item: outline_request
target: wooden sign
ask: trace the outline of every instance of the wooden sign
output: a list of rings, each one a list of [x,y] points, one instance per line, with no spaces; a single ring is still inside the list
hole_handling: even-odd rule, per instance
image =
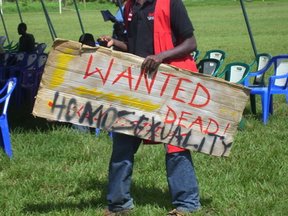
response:
[[[157,72],[151,77],[146,77],[141,69],[141,65],[144,59],[131,54],[115,51],[102,47],[91,48],[77,42],[57,39],[54,44],[47,61],[34,107],[33,112],[35,116],[63,122],[69,122],[81,125],[106,129],[139,137],[183,147],[192,150],[216,156],[228,156],[231,150],[233,139],[249,96],[249,90],[239,85],[233,84],[217,78],[178,69],[161,63]]]

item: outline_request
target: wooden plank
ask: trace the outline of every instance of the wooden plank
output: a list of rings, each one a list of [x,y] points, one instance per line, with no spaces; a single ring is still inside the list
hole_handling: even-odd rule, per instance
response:
[[[82,125],[101,128],[152,140],[184,147],[188,149],[216,156],[228,156],[231,150],[233,139],[249,96],[249,90],[240,85],[230,83],[217,78],[178,69],[162,63],[154,76],[147,78],[141,70],[141,64],[144,59],[134,55],[100,47],[95,48],[84,46],[77,42],[57,39],[49,55],[34,106],[33,113],[36,116],[63,122],[69,122]]]

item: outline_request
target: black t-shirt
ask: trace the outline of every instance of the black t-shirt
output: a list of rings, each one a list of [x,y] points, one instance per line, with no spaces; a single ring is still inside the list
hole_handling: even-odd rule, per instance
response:
[[[132,53],[145,58],[146,56],[154,54],[154,43],[153,39],[154,19],[154,12],[155,8],[156,0],[147,0],[142,6],[136,2],[132,8],[132,20],[128,22],[128,31],[127,29],[128,37],[128,52]],[[181,0],[170,0],[170,16],[171,26],[173,34],[173,41],[174,45],[178,44],[176,38],[186,39],[192,36],[194,29],[192,24],[187,13],[186,9]]]
[[[33,35],[28,33],[23,35],[19,38],[19,46],[18,51],[31,52],[35,51],[35,40]]]

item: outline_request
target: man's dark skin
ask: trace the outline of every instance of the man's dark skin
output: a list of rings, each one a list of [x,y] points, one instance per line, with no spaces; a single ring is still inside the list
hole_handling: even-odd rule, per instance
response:
[[[150,55],[146,57],[141,66],[141,67],[143,71],[144,69],[148,76],[155,72],[158,68],[160,64],[167,60],[180,58],[184,56],[186,56],[191,53],[195,50],[197,49],[196,40],[194,36],[193,36],[184,40],[183,42],[172,49],[165,51],[155,55]],[[119,48],[120,50],[124,52],[128,50],[127,46],[124,42],[114,39],[109,36],[104,36],[99,38],[100,40],[107,41],[107,47],[115,46]],[[143,5],[146,0],[136,0],[139,4]]]

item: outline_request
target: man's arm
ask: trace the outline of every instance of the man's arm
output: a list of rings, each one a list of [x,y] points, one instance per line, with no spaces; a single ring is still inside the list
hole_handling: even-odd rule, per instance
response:
[[[151,72],[151,73],[157,70],[160,64],[167,60],[180,58],[184,56],[186,56],[191,53],[195,50],[197,49],[196,40],[194,36],[193,36],[186,39],[181,43],[172,49],[162,52],[156,55],[153,55],[147,56],[142,64],[142,69],[146,69],[147,73]]]
[[[109,47],[109,48],[113,46],[115,46],[120,50],[124,52],[127,52],[128,49],[127,44],[122,41],[115,39],[110,36],[103,36],[99,38],[98,37],[97,42],[98,40],[107,42],[107,47]]]
[[[174,48],[160,53],[157,55],[152,55],[147,57],[142,64],[142,68],[146,68],[146,71],[152,72],[158,69],[158,67],[161,63],[166,61],[183,57],[191,54],[195,50],[197,49],[197,45],[195,36],[193,35],[194,29],[191,21],[189,17],[186,9],[182,1],[176,0],[170,0],[170,8],[171,16],[170,14],[171,24],[171,29],[176,40],[175,43],[176,44]]]

